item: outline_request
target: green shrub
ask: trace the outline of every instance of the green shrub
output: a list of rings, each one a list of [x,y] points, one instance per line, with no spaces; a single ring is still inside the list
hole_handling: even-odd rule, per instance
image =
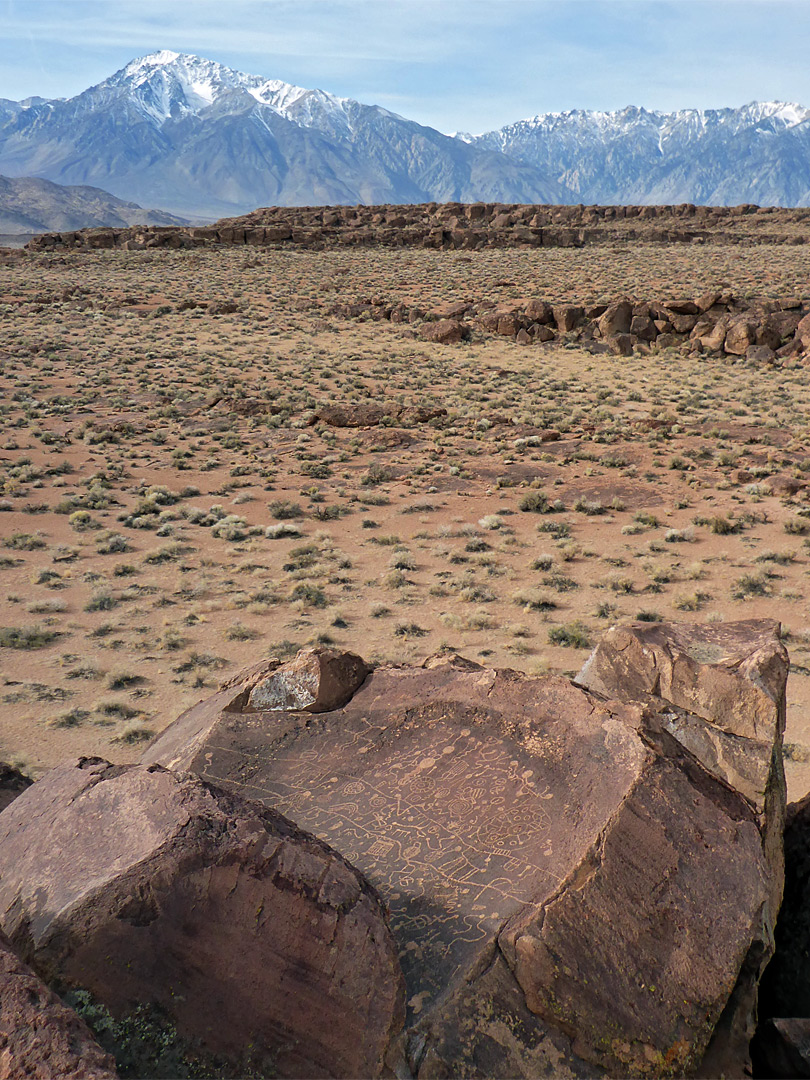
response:
[[[268,511],[272,517],[279,521],[303,518],[304,514],[302,507],[298,504],[293,502],[282,500],[275,500],[268,505]]]
[[[523,495],[518,504],[519,511],[543,514],[549,512],[549,501],[547,497],[543,492],[537,491],[533,491]]]
[[[552,627],[548,633],[549,643],[557,645],[575,648],[590,648],[590,641],[587,629],[581,622],[576,621],[569,624]]]
[[[59,632],[38,626],[31,627],[0,627],[0,647],[10,648],[22,650],[43,648],[60,636]]]
[[[26,550],[28,551],[45,548],[46,544],[45,540],[38,534],[16,533],[3,539],[3,545],[8,548],[15,550]]]

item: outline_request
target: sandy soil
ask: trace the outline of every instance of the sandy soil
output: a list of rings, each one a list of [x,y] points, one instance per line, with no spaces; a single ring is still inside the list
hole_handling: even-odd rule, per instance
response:
[[[336,303],[377,296],[431,307],[450,300],[535,298],[592,302],[626,292],[641,299],[698,294],[722,283],[743,295],[802,296],[807,289],[810,247],[640,247],[458,252],[213,250],[30,255],[0,264],[0,401],[0,756],[37,772],[70,755],[98,753],[114,761],[134,760],[147,740],[241,664],[320,641],[355,650],[369,660],[417,662],[443,647],[498,666],[574,674],[604,627],[628,618],[710,621],[757,617],[781,619],[793,662],[788,698],[787,762],[790,799],[810,791],[810,504],[804,486],[810,473],[810,389],[803,364],[763,368],[728,358],[686,357],[678,349],[625,358],[593,356],[572,345],[521,346],[483,335],[456,346],[425,344],[409,326],[336,319],[327,313]],[[312,418],[317,406],[328,403],[441,404],[448,416],[408,428],[390,420],[368,429],[335,428]],[[192,305],[222,303],[237,311],[215,315]]]

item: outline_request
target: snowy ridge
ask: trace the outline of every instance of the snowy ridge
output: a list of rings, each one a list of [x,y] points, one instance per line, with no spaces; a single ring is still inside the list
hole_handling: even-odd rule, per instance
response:
[[[716,204],[755,203],[766,205],[807,205],[810,201],[810,110],[795,102],[751,102],[739,108],[680,110],[668,113],[631,106],[615,111],[576,110],[539,114],[477,136],[460,136],[469,145],[495,149],[523,163],[548,171],[557,180],[573,190],[581,201],[597,203],[673,203],[688,202]]]
[[[294,122],[306,124],[311,109],[301,108],[302,99],[315,98],[321,110],[343,116],[346,106],[354,103],[316,90],[310,90],[280,81],[234,70],[219,63],[192,55],[163,50],[134,60],[94,90],[100,91],[109,86],[126,95],[134,107],[158,126],[186,115],[197,116],[229,94],[239,92],[248,94],[259,104]]]

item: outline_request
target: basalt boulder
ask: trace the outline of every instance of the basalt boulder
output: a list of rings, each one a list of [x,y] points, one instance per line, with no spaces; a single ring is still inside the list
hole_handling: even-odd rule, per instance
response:
[[[459,343],[469,336],[469,328],[457,318],[443,318],[433,322],[428,322],[420,328],[420,336],[423,340],[436,343],[449,344]]]
[[[147,1007],[169,1018],[192,1058],[225,1062],[225,1074],[303,1077],[381,1076],[391,1040],[402,1028],[404,1003],[400,965],[379,897],[361,874],[323,842],[307,834],[272,809],[216,789],[195,776],[177,776],[157,766],[115,766],[96,758],[82,758],[51,771],[0,814],[0,922],[18,952],[46,981],[68,991],[85,990],[119,1020]]]
[[[700,652],[700,672],[669,678],[682,692],[665,699],[641,662],[627,668],[628,683],[608,686],[606,671],[596,691],[553,676],[532,677],[441,655],[419,668],[391,667],[375,669],[342,707],[321,714],[255,708],[238,680],[178,718],[145,752],[143,762],[198,773],[207,781],[274,807],[342,853],[374,885],[388,906],[406,984],[407,1015],[390,1065],[400,1077],[680,1076],[708,1069],[742,1075],[755,983],[766,957],[783,874],[774,844],[784,800],[780,750],[784,716],[785,653],[772,624],[694,628],[694,647],[681,627],[658,627],[661,651]],[[749,768],[741,759],[749,741],[756,760]],[[740,654],[728,660],[732,638]]]
[[[577,677],[578,684],[609,697],[619,694],[644,704],[656,717],[648,721],[648,738],[674,739],[710,774],[745,801],[758,824],[766,870],[767,889],[758,928],[712,1049],[711,1062],[719,1076],[741,1071],[748,1067],[748,1047],[756,1026],[759,978],[773,953],[773,939],[785,881],[783,843],[787,797],[781,744],[785,725],[785,692],[789,663],[777,621],[751,620],[718,625],[642,624],[614,627],[606,633]]]

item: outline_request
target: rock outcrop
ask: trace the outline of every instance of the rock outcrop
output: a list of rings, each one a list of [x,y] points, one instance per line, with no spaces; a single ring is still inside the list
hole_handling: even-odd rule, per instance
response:
[[[421,669],[377,668],[342,707],[319,714],[245,707],[256,670],[185,713],[146,750],[143,763],[198,773],[207,781],[272,806],[337,849],[369,878],[387,903],[406,983],[407,1017],[390,1066],[401,1076],[669,1076],[709,1069],[708,1075],[742,1075],[760,971],[767,958],[783,877],[777,846],[784,806],[781,752],[787,660],[775,623],[713,627],[655,627],[655,638],[645,640],[646,623],[609,638],[582,677],[594,690],[559,679],[484,668],[459,658],[434,658]]]
[[[280,1076],[373,1076],[381,1074],[390,1042],[403,1026],[403,992],[396,950],[376,892],[340,855],[272,810],[209,786],[197,777],[175,775],[155,766],[117,766],[86,757],[57,768],[37,782],[0,815],[0,923],[17,950],[44,979],[65,989],[85,988],[117,1018],[147,1003],[166,1014],[193,1051],[228,1062],[235,1076],[269,1070]]]
[[[222,219],[207,227],[142,227],[54,232],[33,238],[27,246],[32,250],[63,248],[96,249],[191,248],[209,245],[272,246],[319,249],[350,246],[417,247],[451,250],[479,250],[483,248],[572,247],[610,243],[690,243],[695,244],[806,243],[810,214],[807,208],[699,206],[690,204],[642,206],[608,205],[591,206],[452,202],[393,205],[263,207],[238,217]]]
[[[54,994],[14,952],[5,936],[0,933],[0,1079],[5,1080],[110,1080],[118,1076],[113,1058],[102,1050],[83,1021]]]
[[[457,321],[444,318],[441,304],[424,309],[381,297],[334,305],[327,313],[332,316],[418,325],[418,335],[425,341],[456,345],[475,331],[508,339],[522,345],[543,344],[556,341],[578,342],[589,351],[629,356],[633,351],[676,347],[696,353],[712,353],[762,363],[778,364],[810,351],[810,334],[803,326],[807,316],[802,302],[795,299],[746,298],[714,292],[693,300],[677,299],[652,300],[620,298],[610,304],[572,305],[553,305],[536,298],[495,303],[486,299],[466,303],[463,333],[445,334],[446,324]],[[695,313],[683,312],[694,307]]]
[[[781,640],[779,623],[764,621],[743,621],[729,624],[690,626],[640,623],[612,628],[606,633],[577,677],[578,684],[607,697],[621,695],[646,704],[655,718],[648,721],[648,738],[674,739],[715,778],[744,798],[758,822],[767,870],[768,890],[759,925],[730,1002],[711,1048],[711,1062],[718,1076],[746,1061],[747,1050],[756,1028],[758,983],[773,952],[774,933],[783,893],[784,871],[783,836],[785,822],[786,788],[781,750],[785,721],[785,690],[790,661]]]

